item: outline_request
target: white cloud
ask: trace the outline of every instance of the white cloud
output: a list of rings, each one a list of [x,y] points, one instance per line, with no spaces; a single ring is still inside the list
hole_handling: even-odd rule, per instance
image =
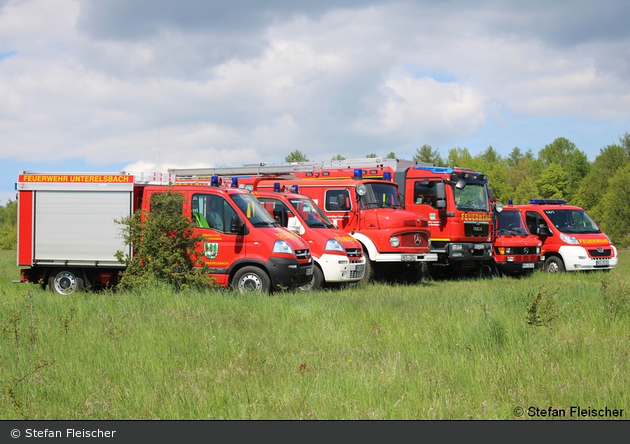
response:
[[[336,154],[361,157],[370,152],[384,154],[429,144],[454,146],[485,129],[489,120],[503,122],[502,110],[515,115],[541,119],[574,116],[583,119],[624,119],[630,115],[629,52],[628,33],[598,33],[592,30],[571,44],[574,30],[566,24],[554,31],[554,18],[568,13],[564,6],[546,10],[542,3],[526,7],[518,3],[488,2],[492,8],[473,8],[469,3],[399,2],[346,2],[346,9],[330,1],[311,11],[293,5],[284,13],[278,5],[247,14],[252,29],[243,26],[233,32],[218,32],[216,23],[207,17],[194,18],[194,12],[174,13],[169,2],[139,3],[127,7],[124,2],[101,3],[69,0],[9,1],[0,11],[0,54],[16,53],[0,60],[0,157],[49,160],[80,157],[94,163],[125,162],[130,165],[164,169],[166,165],[185,166],[281,160],[296,148],[313,158],[326,159]],[[121,28],[134,26],[133,10],[154,7],[138,21],[137,33],[124,33]],[[588,22],[588,16],[569,14],[573,24]],[[237,18],[233,10],[221,10],[226,17]],[[618,133],[604,144],[615,143]],[[534,22],[539,32],[528,30]],[[601,21],[603,16],[587,9]]]

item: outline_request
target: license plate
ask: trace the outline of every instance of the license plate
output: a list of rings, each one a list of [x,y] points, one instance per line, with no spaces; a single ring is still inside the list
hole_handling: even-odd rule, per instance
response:
[[[596,260],[595,266],[609,266],[609,259],[599,259],[601,260]]]
[[[482,250],[484,249],[484,245],[482,244],[475,244],[474,247],[475,250]]]
[[[404,261],[416,261],[416,256],[414,255],[401,255],[401,260]]]
[[[365,265],[363,264],[359,264],[361,265],[356,265],[355,271],[360,273],[364,271]]]
[[[535,264],[533,263],[523,263],[521,267],[526,269],[533,268],[531,269],[535,268]]]
[[[307,277],[308,275],[312,275],[313,273],[313,267],[309,268],[308,269],[307,267],[306,272]]]

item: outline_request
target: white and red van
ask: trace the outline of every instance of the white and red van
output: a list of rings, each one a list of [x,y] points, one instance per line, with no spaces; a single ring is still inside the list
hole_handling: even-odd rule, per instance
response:
[[[515,208],[520,209],[525,218],[529,231],[540,239],[542,243],[542,253],[545,257],[544,270],[551,273],[565,271],[594,270],[607,270],[614,269],[618,262],[617,249],[606,235],[586,212],[581,207],[567,205],[566,201],[559,199],[530,199],[530,203],[526,205],[516,205]]]

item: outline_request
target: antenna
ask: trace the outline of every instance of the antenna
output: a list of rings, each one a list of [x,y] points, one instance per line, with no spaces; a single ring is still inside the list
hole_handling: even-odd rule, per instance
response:
[[[159,132],[159,128],[157,132],[158,138],[158,168],[160,171],[160,172],[162,171],[161,160],[160,143]]]

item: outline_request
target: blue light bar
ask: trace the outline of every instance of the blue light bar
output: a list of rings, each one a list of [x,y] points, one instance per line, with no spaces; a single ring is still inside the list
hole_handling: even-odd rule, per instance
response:
[[[213,175],[212,177],[211,175],[211,186],[219,187],[219,177],[217,175]]]
[[[431,167],[421,166],[417,166],[413,168],[415,169],[419,169],[426,170],[430,171],[435,174],[445,174],[443,173],[449,174],[454,172],[455,171],[451,168],[445,167]]]
[[[354,169],[354,174],[353,179],[357,180],[361,180],[363,176],[363,172],[362,169]]]
[[[296,194],[298,194],[298,186],[299,185],[295,184],[293,185],[292,186],[292,192]]]
[[[530,204],[539,205],[555,205],[553,204],[559,205],[563,205],[568,203],[564,200],[560,199],[531,199],[529,200]]]
[[[231,182],[231,187],[236,188],[238,187],[238,178],[236,177],[232,177]]]
[[[391,181],[391,172],[384,172],[383,175],[383,180]]]
[[[280,192],[281,190],[280,184],[279,182],[275,182],[274,185],[274,189],[273,187],[274,192]]]

